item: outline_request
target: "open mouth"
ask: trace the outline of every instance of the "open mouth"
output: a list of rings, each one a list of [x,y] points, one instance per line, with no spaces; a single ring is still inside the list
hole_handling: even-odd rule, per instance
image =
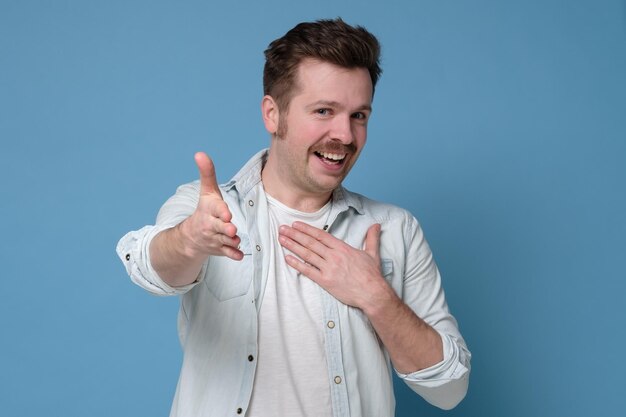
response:
[[[328,164],[334,165],[338,165],[342,163],[347,155],[344,153],[336,153],[316,151],[314,154],[324,162]]]

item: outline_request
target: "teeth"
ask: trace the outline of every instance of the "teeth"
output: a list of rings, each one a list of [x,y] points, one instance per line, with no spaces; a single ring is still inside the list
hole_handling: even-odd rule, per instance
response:
[[[325,158],[336,161],[339,161],[344,159],[346,155],[344,154],[339,154],[323,152],[319,152],[319,154]]]

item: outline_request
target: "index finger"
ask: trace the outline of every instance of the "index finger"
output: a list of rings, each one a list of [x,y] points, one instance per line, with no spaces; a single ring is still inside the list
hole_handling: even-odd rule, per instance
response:
[[[205,152],[197,152],[194,156],[195,161],[199,171],[200,179],[200,194],[217,194],[221,199],[221,195],[216,177],[215,168],[213,162]]]
[[[333,242],[337,240],[336,238],[329,233],[323,230],[310,225],[306,223],[297,221],[292,224],[293,229],[303,233],[323,243],[327,246],[331,248],[335,246]]]

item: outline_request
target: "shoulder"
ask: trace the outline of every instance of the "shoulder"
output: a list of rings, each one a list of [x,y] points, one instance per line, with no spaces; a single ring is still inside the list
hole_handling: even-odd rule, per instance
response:
[[[388,203],[375,200],[342,187],[341,191],[347,204],[361,214],[371,217],[381,222],[397,219],[414,219],[414,216],[407,209]]]
[[[405,233],[410,234],[415,230],[419,228],[419,223],[413,214],[406,209],[392,204],[375,200],[358,193],[342,188],[341,191],[346,202],[355,212],[374,223],[380,223],[383,227],[390,226],[400,227]]]

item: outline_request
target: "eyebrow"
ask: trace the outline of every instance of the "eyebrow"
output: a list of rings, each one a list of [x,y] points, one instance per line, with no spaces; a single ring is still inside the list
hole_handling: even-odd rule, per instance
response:
[[[312,108],[320,106],[332,107],[339,108],[343,107],[340,103],[335,101],[329,100],[319,100],[307,106],[307,108]],[[364,104],[356,109],[356,111],[361,111],[366,110],[371,112],[372,111],[372,107],[368,104]]]

